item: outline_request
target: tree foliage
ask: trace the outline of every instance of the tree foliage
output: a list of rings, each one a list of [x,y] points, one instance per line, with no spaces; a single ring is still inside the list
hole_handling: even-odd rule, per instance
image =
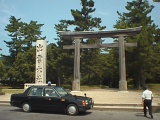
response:
[[[35,72],[34,74],[35,68],[35,48],[32,46],[36,40],[40,39],[44,39],[46,37],[41,37],[41,33],[40,28],[44,25],[42,24],[38,24],[37,21],[32,21],[28,24],[24,22],[22,22],[20,18],[18,19],[13,16],[11,16],[9,20],[10,23],[6,26],[5,31],[7,31],[8,32],[11,39],[10,41],[8,40],[4,40],[4,41],[9,49],[9,51],[10,55],[2,55],[6,69],[7,73],[7,79],[14,82],[15,81],[23,81],[23,83],[26,82],[33,82],[34,80]]]
[[[154,56],[156,51],[155,52],[153,48],[154,48],[152,43],[156,41],[155,35],[158,26],[156,26],[151,18],[150,14],[154,6],[150,5],[149,4],[147,0],[135,0],[137,1],[127,2],[127,6],[125,8],[130,12],[126,13],[122,13],[117,12],[119,16],[119,20],[117,22],[115,26],[115,28],[121,29],[124,28],[128,28],[142,26],[142,30],[139,35],[138,35],[135,37],[131,37],[126,39],[127,42],[137,42],[138,44],[137,48],[132,48],[127,51],[127,55],[129,55],[128,60],[127,58],[128,68],[131,71],[128,74],[135,82],[136,87],[144,86],[147,79],[149,80],[153,79],[153,76],[149,73],[151,72],[150,69],[155,67],[156,66],[152,63],[153,59],[157,61],[158,63],[156,56]]]
[[[76,10],[71,9],[71,13],[73,17],[73,20],[60,20],[60,24],[56,25],[55,26],[56,30],[63,30],[67,31],[69,26],[74,26],[74,31],[87,31],[102,30],[106,27],[99,24],[101,23],[101,19],[96,17],[92,17],[92,13],[95,12],[96,9],[94,7],[94,1],[90,0],[81,0],[81,6],[82,6],[81,10],[76,9]],[[101,67],[103,62],[100,62],[102,57],[102,56],[99,49],[81,49],[81,74],[82,84],[90,83],[91,84],[96,84],[97,82],[99,85],[101,80],[102,82],[102,69],[99,68]],[[73,55],[74,50],[68,50],[66,53],[66,49],[64,54],[67,55],[69,62],[70,61],[73,61]],[[91,43],[95,43],[95,39],[88,39],[86,40],[82,40],[81,43],[89,44]],[[73,42],[72,40],[63,40],[65,39],[61,40],[61,45],[70,44],[74,43]],[[68,64],[69,63],[62,64],[68,68],[72,68],[70,72],[73,77],[73,63],[71,64],[69,64],[71,66],[68,66]],[[70,78],[70,77],[69,78],[72,82],[73,78],[74,77]],[[67,59],[66,57],[65,59]],[[89,74],[86,74],[87,73]]]
[[[155,2],[160,2],[160,0],[152,0]]]
[[[0,63],[0,80],[2,80],[6,79],[6,71],[5,66],[1,60]]]
[[[127,2],[127,5],[125,7],[128,12],[121,13],[117,11],[119,17],[114,26],[117,29],[122,29],[142,26],[142,32],[136,36],[126,37],[124,42],[137,42],[138,46],[137,47],[125,48],[126,56],[126,63],[127,81],[129,85],[133,85],[138,88],[145,85],[147,83],[160,83],[160,73],[157,71],[160,71],[160,29],[155,24],[150,15],[151,12],[154,8],[154,6],[149,4],[148,0],[134,0],[131,2]],[[35,45],[36,40],[46,38],[41,36],[41,28],[44,24],[40,24],[36,21],[31,20],[29,23],[22,22],[20,17],[18,20],[16,17],[12,16],[9,19],[9,23],[4,30],[8,32],[8,36],[12,39],[4,41],[9,49],[9,55],[2,55],[2,59],[0,61],[0,80],[5,80],[14,85],[26,83],[26,82],[33,83],[35,78],[35,64],[36,60]],[[118,48],[113,48],[111,49],[104,49],[106,54],[102,53],[101,49],[81,49],[80,54],[81,52],[81,69],[80,67],[81,75],[81,84],[86,85],[107,85],[110,87],[118,87],[119,83],[119,61]],[[62,39],[57,33],[57,43],[52,43],[47,45],[47,81],[49,80],[53,83],[59,85],[65,83],[70,85],[73,80],[74,56],[74,49],[66,50],[63,49],[63,45],[69,45],[74,44],[74,40],[70,40]],[[93,13],[97,10],[94,6],[95,2],[92,0],[80,0],[81,10],[76,9],[76,10],[71,9],[71,14],[74,19],[68,20],[60,20],[54,27],[56,31],[95,31],[102,30],[106,28],[105,26],[101,26],[101,18],[95,17],[94,18]],[[96,39],[82,39],[80,44],[92,44],[97,42]],[[114,42],[119,42],[116,38]]]

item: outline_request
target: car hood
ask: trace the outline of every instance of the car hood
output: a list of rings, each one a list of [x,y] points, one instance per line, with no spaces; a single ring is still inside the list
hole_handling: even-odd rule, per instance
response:
[[[75,99],[76,100],[91,100],[93,98],[83,96],[71,95],[65,97],[71,98],[71,97]]]
[[[82,96],[78,96],[74,95],[74,96],[76,99],[87,100],[92,98]]]

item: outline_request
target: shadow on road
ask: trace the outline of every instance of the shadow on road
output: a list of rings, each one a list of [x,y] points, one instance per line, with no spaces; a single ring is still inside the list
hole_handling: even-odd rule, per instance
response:
[[[134,114],[138,117],[144,117],[144,114],[142,113],[141,113]],[[150,118],[148,115],[146,118]]]
[[[36,113],[47,114],[51,114],[64,115],[68,115],[64,112],[60,112],[50,111],[48,111],[34,110],[28,113]],[[83,116],[91,114],[93,112],[87,111],[85,112],[78,112],[80,113],[75,116]],[[26,113],[21,110],[23,109],[20,109],[16,108],[18,109],[7,110],[5,111],[19,112]]]
[[[144,117],[144,114],[142,113],[136,113],[135,115],[138,117]]]

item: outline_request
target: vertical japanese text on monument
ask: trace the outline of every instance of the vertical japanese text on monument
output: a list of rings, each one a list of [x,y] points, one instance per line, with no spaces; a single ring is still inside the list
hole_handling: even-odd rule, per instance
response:
[[[36,74],[37,72],[36,77],[36,83],[42,83],[43,81],[43,75],[42,77],[43,71],[42,67],[43,63],[43,45],[42,44],[38,44],[36,47],[36,55],[37,53],[36,60],[36,65],[37,63],[36,67],[37,65],[36,70]]]

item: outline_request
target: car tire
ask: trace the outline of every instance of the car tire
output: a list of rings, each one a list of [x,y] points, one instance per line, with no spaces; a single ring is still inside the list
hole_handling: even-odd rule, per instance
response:
[[[77,105],[73,104],[69,104],[67,107],[67,114],[72,116],[77,115],[79,111]]]
[[[22,110],[25,112],[30,112],[31,111],[31,107],[29,103],[26,102],[22,104]]]

